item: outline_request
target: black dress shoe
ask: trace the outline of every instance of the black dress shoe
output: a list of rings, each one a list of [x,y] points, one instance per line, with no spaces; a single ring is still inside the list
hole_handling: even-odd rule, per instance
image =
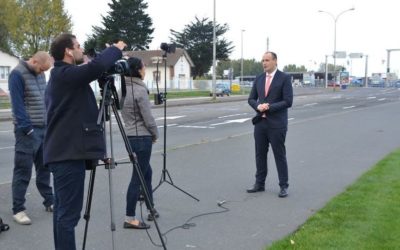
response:
[[[261,186],[261,185],[256,184],[252,187],[254,188],[248,189],[247,188],[247,193],[252,193],[265,191],[265,186]]]
[[[151,226],[147,224],[141,221],[140,221],[138,225],[135,225],[125,221],[123,227],[127,229],[149,229],[150,227]]]
[[[281,188],[281,189],[278,196],[281,198],[287,197],[288,196],[288,192],[287,188]]]

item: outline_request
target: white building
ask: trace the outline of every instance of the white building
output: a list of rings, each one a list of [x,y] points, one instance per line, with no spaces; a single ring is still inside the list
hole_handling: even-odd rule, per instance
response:
[[[19,63],[19,59],[16,57],[4,52],[0,50],[0,96],[8,94],[9,90],[8,89],[8,78],[9,74],[14,67]]]
[[[146,75],[144,81],[149,89],[157,89],[157,71],[159,76],[158,83],[159,88],[164,89],[166,84],[167,89],[192,89],[192,84],[191,69],[194,65],[188,53],[183,49],[177,48],[175,52],[166,54],[166,62],[163,57],[164,51],[160,50],[142,51],[131,51],[123,52],[124,56],[141,58],[146,67]],[[158,70],[156,69],[158,64]]]

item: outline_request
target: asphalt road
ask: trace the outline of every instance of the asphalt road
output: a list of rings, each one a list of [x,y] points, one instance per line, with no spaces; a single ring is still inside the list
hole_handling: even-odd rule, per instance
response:
[[[279,190],[274,161],[269,159],[270,169],[265,193],[247,194],[244,190],[254,182],[254,148],[250,118],[254,115],[245,100],[209,104],[172,106],[168,109],[167,146],[166,166],[175,185],[199,199],[200,203],[164,181],[154,194],[156,206],[161,215],[158,222],[168,249],[259,249],[295,230],[310,216],[334,196],[338,194],[389,152],[399,147],[400,121],[400,91],[396,89],[352,89],[334,92],[317,90],[306,95],[296,95],[294,106],[289,113],[289,128],[287,140],[290,185],[288,198],[280,199],[276,196]],[[116,249],[160,249],[151,243],[145,231],[126,230],[122,228],[125,206],[125,195],[131,171],[131,166],[121,164],[110,173],[99,166],[97,173],[86,249],[110,250],[114,241]],[[10,231],[0,234],[0,249],[52,249],[52,218],[42,207],[40,198],[32,180],[27,198],[27,210],[33,221],[32,226],[19,226],[12,221],[11,204],[11,185],[13,139],[10,122],[0,122],[0,184],[0,215],[11,227]],[[163,145],[163,132],[153,152],[152,161],[154,175],[152,183],[157,184],[161,175],[163,163],[162,151]],[[113,132],[116,159],[121,160],[127,156],[117,132]],[[76,231],[78,249],[82,244],[84,220],[80,221]],[[163,120],[163,108],[158,108],[153,111],[161,127]],[[153,223],[149,233],[155,242],[160,242]],[[112,216],[117,230],[112,233],[110,227]],[[188,225],[182,226],[192,217],[197,215]],[[110,181],[112,189],[112,202],[110,203]],[[220,201],[225,201],[222,208],[216,204]]]

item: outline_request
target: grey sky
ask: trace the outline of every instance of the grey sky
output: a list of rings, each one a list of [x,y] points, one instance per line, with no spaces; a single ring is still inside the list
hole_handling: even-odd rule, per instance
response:
[[[325,62],[325,55],[332,55],[334,43],[334,22],[332,17],[325,13],[319,13],[318,9],[332,13],[335,17],[344,10],[354,7],[354,11],[346,12],[337,19],[337,51],[345,51],[349,53],[360,52],[369,56],[369,74],[376,72],[386,72],[387,49],[400,49],[400,35],[395,26],[398,13],[396,1],[390,0],[373,1],[355,0],[282,0],[278,1],[256,0],[241,1],[223,0],[216,0],[216,18],[218,23],[227,23],[230,28],[225,37],[234,43],[235,49],[230,58],[239,59],[241,55],[241,30],[245,30],[243,34],[243,57],[247,59],[254,58],[258,60],[267,48],[267,36],[269,40],[269,49],[277,53],[280,68],[288,64],[304,65],[309,69],[316,70],[321,62]],[[169,42],[170,28],[180,31],[197,16],[201,18],[206,17],[213,21],[213,0],[148,0],[149,7],[147,12],[153,20],[154,34],[150,49],[158,49],[161,42]],[[107,15],[109,0],[65,0],[65,6],[72,18],[74,26],[73,30],[82,44],[86,39],[86,35],[91,33],[93,25],[101,25],[101,15]],[[345,65],[353,75],[364,76],[365,59],[337,59],[337,64]],[[400,52],[392,52],[391,59],[391,71],[400,74]],[[329,58],[329,63],[333,63],[333,59]]]

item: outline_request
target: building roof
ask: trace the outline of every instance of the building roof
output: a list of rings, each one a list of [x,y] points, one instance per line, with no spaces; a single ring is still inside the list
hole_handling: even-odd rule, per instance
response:
[[[7,55],[11,57],[13,57],[18,59],[20,58],[14,55],[4,51],[0,49],[0,53]]]
[[[0,97],[5,97],[3,96],[7,97],[8,95],[1,87],[0,90]]]
[[[153,66],[155,67],[157,63],[157,58],[159,58],[160,67],[163,65],[162,58],[165,52],[161,50],[150,50],[148,51],[124,51],[123,54],[125,56],[132,57],[136,57],[142,59],[142,60],[146,66]],[[168,67],[173,66],[175,66],[181,56],[185,57],[189,63],[191,67],[195,67],[190,57],[186,51],[186,50],[177,47],[175,53],[168,53],[167,56],[167,65]]]

